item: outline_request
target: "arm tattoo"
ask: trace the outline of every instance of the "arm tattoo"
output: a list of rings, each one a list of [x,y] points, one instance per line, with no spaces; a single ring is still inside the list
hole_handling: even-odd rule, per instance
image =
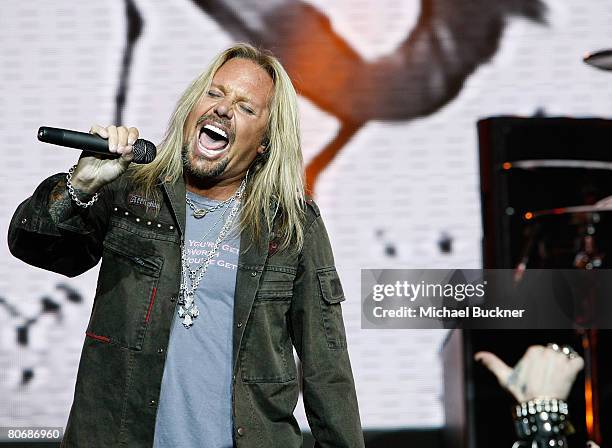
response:
[[[510,386],[517,386],[517,385],[522,368],[522,361],[519,361],[513,369],[509,377],[508,377],[506,385],[509,387]]]
[[[48,209],[54,223],[57,224],[68,217],[72,210],[72,201],[69,195],[66,185],[66,180],[62,178],[55,186],[50,193],[48,203]],[[80,190],[75,188],[75,193],[81,198],[91,197],[92,196]]]
[[[69,213],[72,207],[71,201],[66,186],[66,181],[62,179],[55,186],[52,190],[49,196],[48,207],[51,217],[55,224],[57,224],[63,220]]]
[[[509,389],[515,387],[519,389],[522,394],[527,394],[527,385],[524,381],[519,384],[519,378],[522,368],[521,362],[519,362],[512,371],[507,381],[506,386]]]

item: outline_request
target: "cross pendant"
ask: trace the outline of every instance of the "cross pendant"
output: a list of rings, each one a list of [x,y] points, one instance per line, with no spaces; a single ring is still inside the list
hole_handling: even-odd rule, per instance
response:
[[[193,319],[197,318],[199,314],[199,311],[195,303],[194,304],[193,296],[186,294],[179,303],[178,316],[182,319],[182,323],[185,328],[190,328],[193,324]]]

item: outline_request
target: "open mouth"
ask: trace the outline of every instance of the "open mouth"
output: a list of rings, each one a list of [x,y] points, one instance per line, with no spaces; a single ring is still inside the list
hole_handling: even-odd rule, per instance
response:
[[[211,158],[215,158],[220,155],[226,149],[229,144],[229,138],[227,132],[219,127],[209,123],[201,127],[198,139],[198,146],[204,155]]]

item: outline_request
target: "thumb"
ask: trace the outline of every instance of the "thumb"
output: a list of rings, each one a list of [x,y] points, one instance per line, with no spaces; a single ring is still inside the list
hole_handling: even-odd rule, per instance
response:
[[[513,369],[510,367],[493,353],[483,351],[475,354],[474,359],[477,361],[481,362],[496,376],[498,380],[502,385],[506,384],[511,373]]]

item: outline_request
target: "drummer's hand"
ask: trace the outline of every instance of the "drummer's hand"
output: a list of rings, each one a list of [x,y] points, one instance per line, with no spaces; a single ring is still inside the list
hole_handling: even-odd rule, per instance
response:
[[[595,207],[599,207],[604,208],[612,207],[612,196],[608,196],[608,197],[602,199],[598,201],[595,205]]]
[[[577,375],[585,365],[582,358],[574,352],[571,359],[564,354],[549,347],[539,346],[530,346],[513,369],[492,353],[486,352],[477,352],[474,357],[476,361],[481,361],[497,378],[502,387],[513,395],[518,402],[523,402],[542,397],[566,400]]]
[[[598,446],[595,442],[589,441],[587,443],[587,448],[600,448],[599,445]]]

